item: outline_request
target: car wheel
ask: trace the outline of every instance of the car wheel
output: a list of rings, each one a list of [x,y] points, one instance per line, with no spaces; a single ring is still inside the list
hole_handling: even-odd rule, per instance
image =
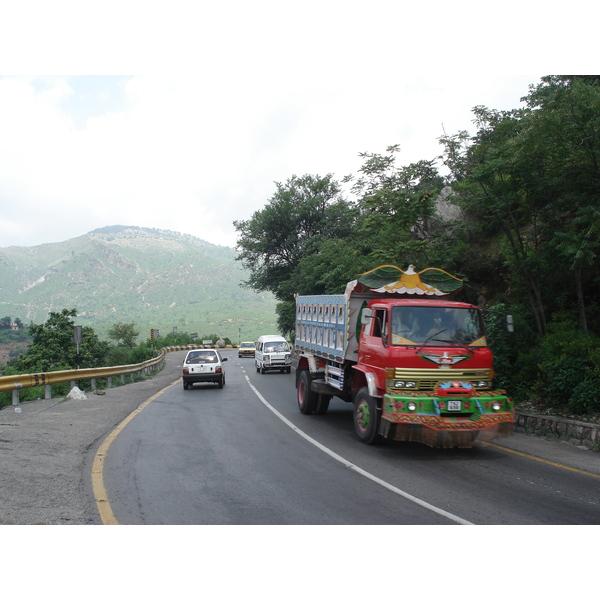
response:
[[[183,386],[184,390],[188,390],[189,388],[189,387],[188,383],[184,381],[183,384]]]
[[[218,382],[218,388],[221,389],[223,388],[224,384],[224,377],[222,377]]]

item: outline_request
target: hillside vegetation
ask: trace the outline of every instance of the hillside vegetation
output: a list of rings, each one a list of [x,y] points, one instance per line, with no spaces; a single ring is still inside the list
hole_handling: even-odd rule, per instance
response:
[[[235,260],[235,250],[213,245],[192,236],[161,230],[133,227],[115,226],[103,228],[63,242],[30,247],[16,247],[0,248],[0,312],[26,324],[44,322],[50,312],[72,307],[77,310],[76,324],[92,327],[103,338],[116,322],[135,323],[144,336],[152,329],[158,329],[162,336],[175,328],[184,332],[212,332],[232,340],[255,339],[263,333],[275,331],[275,302],[270,292],[257,293],[240,285],[245,276],[244,269]]]

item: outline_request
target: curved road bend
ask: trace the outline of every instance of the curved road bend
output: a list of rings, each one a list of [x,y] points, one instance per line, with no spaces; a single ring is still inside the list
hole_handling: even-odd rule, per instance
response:
[[[480,444],[469,450],[435,450],[422,445],[391,442],[378,446],[365,446],[354,437],[350,406],[334,398],[327,416],[301,416],[295,404],[294,375],[275,373],[257,374],[252,359],[239,359],[235,350],[226,351],[227,383],[222,390],[208,384],[184,391],[182,385],[171,386],[143,408],[114,438],[103,461],[102,476],[109,505],[117,522],[126,524],[600,524],[600,471],[598,455],[564,444],[521,435],[492,444]]]

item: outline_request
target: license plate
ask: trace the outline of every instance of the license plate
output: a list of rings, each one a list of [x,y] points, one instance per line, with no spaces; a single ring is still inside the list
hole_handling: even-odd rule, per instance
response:
[[[461,401],[455,400],[449,400],[448,403],[448,411],[460,411],[461,409]]]

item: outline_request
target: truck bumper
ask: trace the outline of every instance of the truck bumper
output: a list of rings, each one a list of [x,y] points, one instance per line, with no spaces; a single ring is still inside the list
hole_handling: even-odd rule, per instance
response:
[[[469,401],[470,412],[463,411],[454,415],[440,412],[424,414],[422,407],[428,408],[433,404],[437,407],[431,396],[424,397],[414,396],[398,396],[385,394],[382,405],[382,415],[379,433],[387,439],[418,442],[437,448],[449,448],[453,447],[466,448],[472,447],[475,440],[490,441],[495,438],[512,436],[514,428],[514,412],[505,410],[495,412],[487,411],[484,407],[488,403]],[[417,410],[410,412],[404,408],[412,401],[417,403]],[[505,405],[512,404],[506,397],[494,395],[494,399],[501,399]]]

